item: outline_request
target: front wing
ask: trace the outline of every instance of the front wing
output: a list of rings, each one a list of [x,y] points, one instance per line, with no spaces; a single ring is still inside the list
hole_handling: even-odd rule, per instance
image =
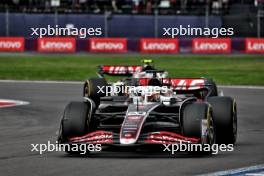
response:
[[[141,134],[136,144],[168,144],[187,143],[199,143],[201,139],[195,138],[188,138],[176,133],[163,131],[158,131],[160,132],[153,132],[145,133]],[[121,146],[120,141],[119,134],[108,131],[94,131],[83,136],[75,137],[73,137],[69,139],[69,143],[78,143],[97,144],[120,144]]]

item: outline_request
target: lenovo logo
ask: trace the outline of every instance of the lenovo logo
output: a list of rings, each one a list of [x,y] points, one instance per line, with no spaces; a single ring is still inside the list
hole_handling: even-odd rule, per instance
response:
[[[140,51],[144,53],[174,53],[178,52],[178,40],[176,39],[141,39],[140,42]]]
[[[249,42],[248,45],[248,49],[250,50],[254,50],[259,51],[260,50],[264,50],[264,43],[253,43]]]
[[[116,43],[108,42],[110,43],[104,42],[99,42],[99,43],[92,41],[91,44],[91,49],[94,50],[94,49],[97,50],[95,49],[104,50],[123,50],[125,47],[123,43]]]
[[[71,49],[73,46],[74,45],[70,42],[49,42],[41,41],[40,44],[42,46],[39,46],[43,49],[61,49],[59,50],[64,49],[62,50],[67,49]]]
[[[24,38],[8,37],[2,37],[4,38],[0,38],[0,51],[24,51]]]
[[[144,42],[143,45],[144,50],[164,50],[162,51],[167,50],[175,50],[176,47],[174,43],[148,43]]]
[[[247,38],[246,41],[246,52],[249,53],[264,53],[264,39],[257,39],[251,38]]]
[[[195,46],[194,46],[196,50],[226,50],[228,49],[228,45],[225,43],[195,43]]]
[[[8,49],[13,48],[20,48],[22,44],[20,43],[22,42],[11,42],[7,41],[7,42],[0,41],[0,48],[4,48]]]
[[[76,46],[76,42],[74,38],[39,38],[38,41],[38,51],[43,52],[75,52]]]
[[[198,39],[193,39],[193,46],[192,51],[195,53],[230,53],[231,51],[231,40],[229,39],[214,39],[196,38]]]
[[[127,50],[127,40],[122,38],[91,38],[89,41],[89,46],[90,44],[89,50],[92,52],[126,52]]]

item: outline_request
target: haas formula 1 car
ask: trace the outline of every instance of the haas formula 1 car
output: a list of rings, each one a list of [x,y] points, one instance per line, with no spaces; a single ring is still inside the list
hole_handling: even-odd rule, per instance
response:
[[[212,81],[204,78],[178,78],[158,77],[160,71],[152,69],[141,71],[153,76],[146,77],[135,77],[133,72],[132,76],[126,79],[121,83],[116,85],[110,84],[103,78],[96,78],[88,79],[85,84],[84,101],[78,102],[71,102],[66,106],[62,120],[58,140],[61,143],[78,144],[83,143],[87,144],[116,145],[126,146],[129,145],[152,144],[170,144],[183,143],[206,144],[213,145],[214,143],[223,144],[233,144],[236,142],[237,130],[237,111],[236,104],[233,98],[222,96],[217,96],[216,87]],[[113,86],[120,89],[125,90],[124,92],[106,94],[106,89]],[[122,73],[130,73],[127,65]]]
[[[217,87],[213,80],[209,79],[173,79],[168,79],[168,72],[161,70],[157,70],[152,64],[152,60],[143,60],[144,65],[124,66],[118,66],[104,65],[98,66],[98,74],[100,78],[91,78],[86,81],[84,85],[83,92],[83,97],[89,97],[98,103],[100,97],[105,95],[99,95],[99,92],[104,89],[105,92],[106,85],[111,86],[115,88],[127,86],[146,85],[150,84],[147,81],[151,79],[152,84],[159,85],[160,82],[162,82],[162,85],[171,84],[175,87],[176,85],[180,86],[177,88],[184,88],[184,84],[188,88],[190,84],[191,90],[195,84],[201,84],[199,83],[210,85],[210,96],[217,96],[218,94]],[[108,82],[104,79],[104,75],[117,76],[125,76],[125,78],[113,83]],[[115,91],[111,91],[111,96],[118,95],[123,95],[122,93],[118,93]],[[186,80],[189,82],[184,81]],[[101,89],[100,91],[99,86]]]

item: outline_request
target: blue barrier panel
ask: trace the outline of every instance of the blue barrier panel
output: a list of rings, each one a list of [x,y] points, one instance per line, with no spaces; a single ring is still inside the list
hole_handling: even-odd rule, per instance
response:
[[[158,19],[158,36],[160,37],[164,37],[163,35],[164,31],[163,28],[179,28],[181,24],[183,26],[181,27],[187,28],[189,24],[191,28],[205,28],[206,26],[206,20],[204,16],[159,16]],[[222,24],[221,18],[216,16],[210,16],[208,20],[208,27],[211,28],[221,28]],[[198,37],[196,36],[191,36],[185,35],[187,36],[178,36],[181,37]]]
[[[56,19],[54,14],[37,14],[15,13],[9,13],[9,36],[20,36],[31,37],[32,30],[29,28],[37,28],[35,27],[43,28],[49,25],[54,27],[56,20],[59,27],[66,27],[67,24],[72,24],[78,28],[102,28],[102,37],[104,37],[105,31],[105,24],[104,15],[80,14],[60,14]],[[153,15],[110,15],[107,20],[108,32],[108,37],[121,37],[132,38],[151,37],[155,37],[155,19]],[[205,28],[205,16],[158,16],[157,24],[158,34],[159,37],[163,37],[162,35],[164,32],[162,28],[171,27],[178,27],[182,24],[185,28],[189,23],[193,27],[198,27]],[[221,18],[222,17],[212,16],[209,19],[209,28],[217,27],[221,27],[222,23]],[[6,32],[5,31],[5,17],[6,19],[5,13],[0,13],[0,36],[5,36]]]
[[[20,36],[31,37],[30,35],[32,31],[31,30],[30,28],[41,27],[46,27],[49,25],[54,25],[54,15],[50,14],[44,14],[46,15],[40,14],[27,14],[15,13],[11,13],[13,14],[9,14],[9,31],[10,29],[9,35],[12,36]]]
[[[124,37],[131,38],[150,37],[154,37],[154,17],[152,16],[141,15],[137,16],[129,15],[115,15],[111,18],[110,18],[108,22],[109,26],[109,37]]]
[[[5,36],[6,34],[6,18],[4,13],[0,13],[0,36]]]
[[[96,15],[78,14],[79,15],[75,14],[68,15],[70,14],[67,14],[63,15],[58,15],[58,25],[61,27],[66,27],[67,24],[73,24],[74,26],[75,27],[79,29],[82,28],[102,28],[102,32],[104,33],[104,15]]]

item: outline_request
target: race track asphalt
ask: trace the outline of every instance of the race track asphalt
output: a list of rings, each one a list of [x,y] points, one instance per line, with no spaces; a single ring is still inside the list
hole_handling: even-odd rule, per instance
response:
[[[172,155],[162,152],[158,153],[152,152],[138,152],[126,150],[106,151],[98,153],[93,153],[88,156],[70,156],[62,152],[47,152],[41,155],[36,152],[31,152],[32,148],[30,144],[42,143],[46,144],[48,140],[55,142],[60,120],[64,107],[69,101],[76,100],[81,100],[82,84],[76,84],[38,83],[22,82],[0,82],[0,99],[9,99],[27,101],[31,103],[29,105],[5,108],[0,108],[0,176],[62,175],[65,176],[80,175],[103,176],[107,175],[118,176],[147,175],[145,176],[189,175],[202,174],[217,171],[255,165],[264,163],[264,89],[228,88],[222,88],[225,94],[232,96],[236,99],[238,106],[238,141],[233,152],[222,152],[217,155],[201,157],[180,154],[176,155]]]

